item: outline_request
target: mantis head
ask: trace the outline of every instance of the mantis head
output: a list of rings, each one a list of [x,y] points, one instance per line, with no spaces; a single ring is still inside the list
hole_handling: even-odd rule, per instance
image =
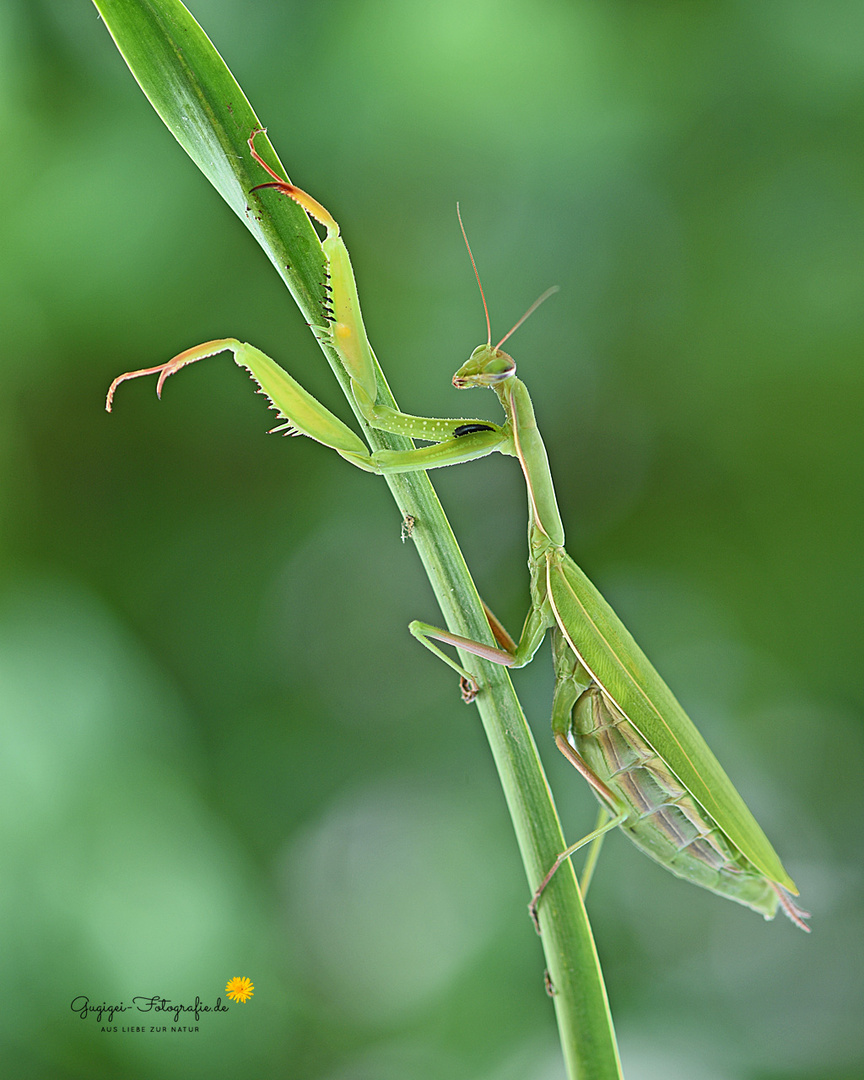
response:
[[[490,387],[515,375],[516,363],[510,355],[487,342],[477,347],[468,359],[454,375],[452,381],[454,386],[459,389],[465,389],[473,387]]]
[[[468,360],[454,375],[452,381],[454,386],[459,389],[465,389],[477,386],[492,387],[515,375],[516,364],[513,358],[499,348],[549,296],[558,291],[558,286],[553,286],[545,291],[495,346],[491,344],[491,322],[483,288],[457,202],[457,216],[480,292],[486,318],[488,336],[486,343],[475,348]]]

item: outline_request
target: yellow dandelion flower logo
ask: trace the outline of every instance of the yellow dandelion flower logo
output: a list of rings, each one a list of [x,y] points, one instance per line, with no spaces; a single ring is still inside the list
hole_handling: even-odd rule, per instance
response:
[[[236,1002],[244,1003],[253,995],[254,987],[250,979],[246,977],[234,977],[228,981],[226,988],[226,993],[229,998]]]

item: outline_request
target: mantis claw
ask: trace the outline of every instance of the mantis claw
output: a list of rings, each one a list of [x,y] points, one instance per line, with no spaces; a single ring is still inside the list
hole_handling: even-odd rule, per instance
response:
[[[169,365],[159,365],[151,368],[137,370],[125,373],[115,378],[111,384],[107,393],[105,407],[107,412],[112,412],[113,402],[114,395],[118,386],[123,382],[131,379],[160,372],[160,378],[157,384],[157,394],[161,399],[161,387],[165,377],[164,369]]]
[[[241,345],[234,339],[216,339],[183,351],[164,364],[125,373],[114,379],[109,388],[106,398],[106,411],[111,413],[114,395],[118,386],[125,381],[140,377],[159,373],[156,390],[157,396],[161,399],[162,388],[166,379],[185,366],[203,358],[214,355],[226,349],[233,350]]]
[[[472,704],[479,692],[479,686],[473,678],[467,678],[464,676],[460,676],[460,689],[463,702],[467,704]]]
[[[810,933],[812,928],[803,920],[811,918],[811,913],[804,910],[794,902],[786,889],[773,882],[769,883],[777,895],[780,906],[789,919],[797,926],[805,932]]]

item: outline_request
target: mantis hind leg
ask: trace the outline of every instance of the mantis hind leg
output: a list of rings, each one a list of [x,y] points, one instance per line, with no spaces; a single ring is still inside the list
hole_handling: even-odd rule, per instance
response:
[[[583,897],[587,894],[606,833],[621,824],[627,818],[627,810],[621,808],[613,793],[594,772],[560,731],[560,715],[556,716],[556,710],[564,710],[569,717],[573,697],[577,695],[577,687],[562,681],[557,688],[556,699],[553,709],[553,727],[556,744],[561,752],[591,786],[601,802],[594,830],[559,854],[536,890],[529,905],[529,912],[539,933],[537,908],[543,892],[562,863],[587,844],[591,845],[583,870],[580,886]]]
[[[599,856],[601,852],[606,833],[601,827],[608,816],[608,812],[602,805],[598,810],[598,814],[594,830],[597,834],[591,844],[582,871],[582,875],[579,881],[579,886],[584,900],[587,896]]]
[[[546,888],[561,865],[580,849],[590,843],[591,847],[583,874],[583,896],[589,885],[603,839],[607,832],[621,824],[626,817],[626,811],[621,811],[614,815],[611,810],[601,807],[597,827],[558,855],[547,873],[536,889],[529,904],[529,913],[539,934],[540,929],[537,911],[540,900]]]

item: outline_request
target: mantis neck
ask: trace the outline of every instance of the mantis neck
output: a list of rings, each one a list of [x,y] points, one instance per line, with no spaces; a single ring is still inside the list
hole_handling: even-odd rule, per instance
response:
[[[537,426],[532,403],[526,387],[517,377],[513,376],[494,386],[512,426],[515,452],[525,476],[529,507],[529,540],[533,554],[549,547],[564,548],[564,534],[545,447]]]

